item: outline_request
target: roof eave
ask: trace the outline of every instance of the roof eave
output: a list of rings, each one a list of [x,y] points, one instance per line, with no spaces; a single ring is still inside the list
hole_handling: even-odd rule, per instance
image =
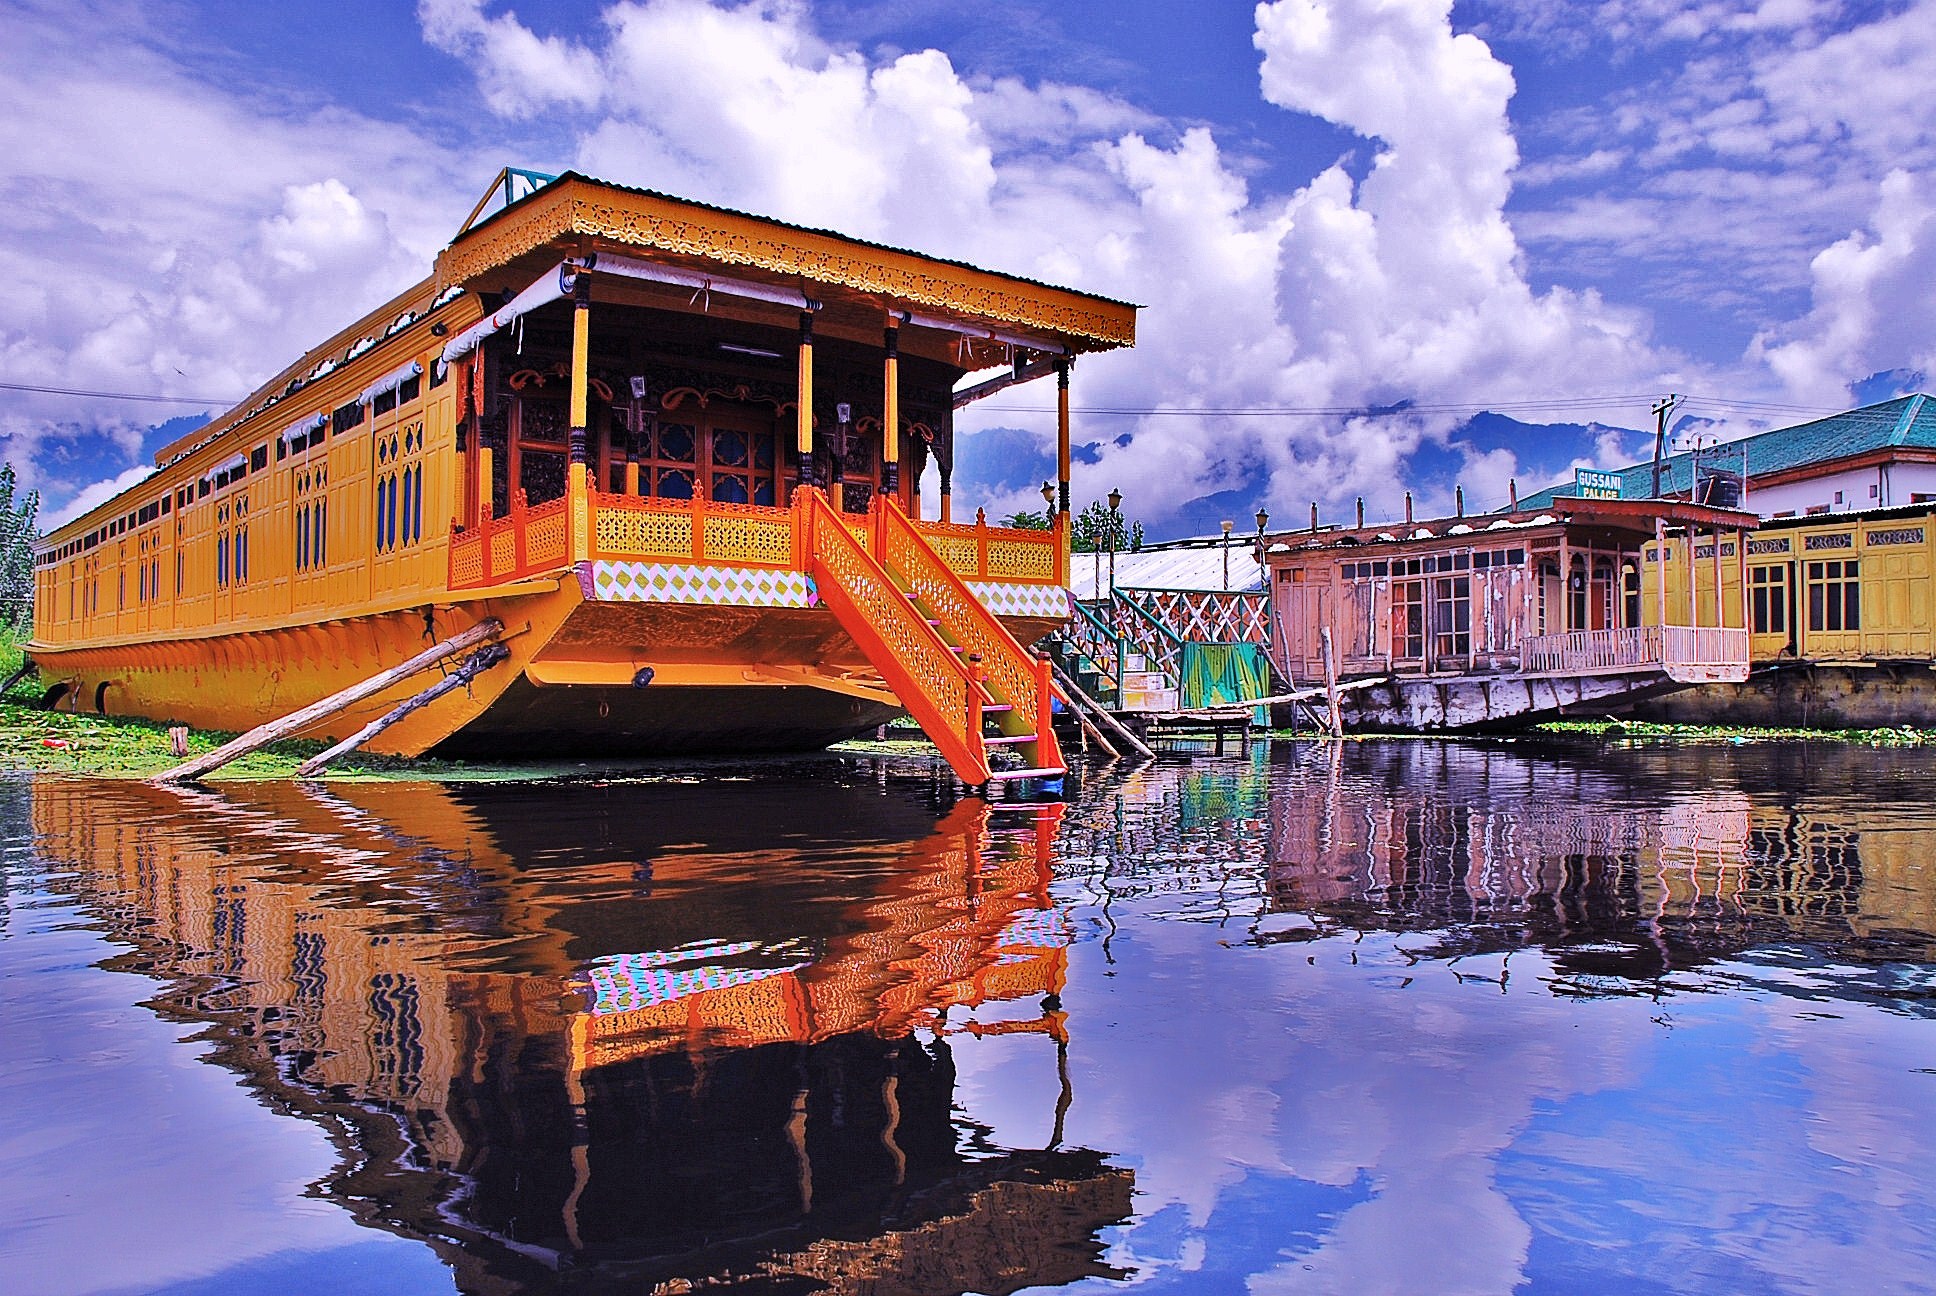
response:
[[[467,230],[437,257],[436,286],[468,285],[526,255],[572,238],[604,240],[625,247],[774,275],[794,283],[833,286],[903,304],[1055,335],[1080,352],[1134,345],[1136,306],[1031,280],[645,190],[632,189],[570,172]]]

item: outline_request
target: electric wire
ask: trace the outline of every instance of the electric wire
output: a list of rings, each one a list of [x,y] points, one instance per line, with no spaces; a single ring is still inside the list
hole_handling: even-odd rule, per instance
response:
[[[0,390],[30,393],[142,402],[199,405],[226,408],[234,404],[234,400],[185,396],[177,396],[59,387],[0,381]]]
[[[1566,412],[1656,401],[1653,393],[1624,394],[1493,401],[1422,402],[1385,405],[1156,407],[1152,406],[1071,405],[1071,413],[1090,417],[1395,418],[1424,413],[1538,412]],[[232,399],[78,388],[0,381],[0,390],[99,399],[226,408],[235,403]],[[1681,408],[1695,406],[1753,414],[1827,415],[1843,412],[1835,408],[1741,398],[1689,394],[1682,397]],[[980,407],[989,412],[1045,414],[1056,412],[1056,406],[992,403]]]

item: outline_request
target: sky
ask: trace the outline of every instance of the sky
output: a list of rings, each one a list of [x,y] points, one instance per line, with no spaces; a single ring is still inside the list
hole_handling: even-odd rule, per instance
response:
[[[1651,453],[1649,406],[1669,391],[1690,396],[1676,427],[1737,435],[1921,388],[1936,362],[1928,286],[1936,269],[1936,2],[1417,0],[832,2],[793,0],[283,0],[13,0],[0,51],[0,450],[57,520],[137,479],[180,422],[223,409],[305,349],[421,277],[500,166],[569,169],[1039,278],[1143,305],[1135,350],[1082,358],[1075,371],[1076,506],[1116,488],[1153,535],[1214,531],[1217,517],[1344,515],[1362,495],[1373,518],[1395,516],[1409,487],[1426,511],[1449,511],[1455,485],[1481,510],[1590,466],[1615,467]],[[1034,506],[1051,461],[1053,394],[1039,384],[1012,389],[962,413],[955,499],[997,515]],[[186,399],[166,404],[17,390],[23,385]]]

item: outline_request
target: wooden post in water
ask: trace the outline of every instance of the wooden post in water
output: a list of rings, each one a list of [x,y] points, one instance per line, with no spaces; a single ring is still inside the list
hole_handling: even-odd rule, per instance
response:
[[[436,644],[403,663],[357,683],[293,713],[259,726],[210,752],[155,776],[150,782],[161,784],[194,780],[268,744],[295,735],[365,699],[444,660],[498,637],[505,627],[495,618],[489,618]]]
[[[1341,714],[1332,633],[1329,624],[1320,628],[1322,659],[1328,709],[1327,721],[1330,734],[1335,738],[1342,736]]]

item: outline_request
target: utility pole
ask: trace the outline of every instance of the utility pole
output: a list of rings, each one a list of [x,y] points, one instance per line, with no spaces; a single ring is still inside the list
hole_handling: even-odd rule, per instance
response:
[[[1652,498],[1659,499],[1661,495],[1661,481],[1665,436],[1668,415],[1684,400],[1678,394],[1671,394],[1656,404],[1650,412],[1657,418],[1657,431],[1652,468]]]

